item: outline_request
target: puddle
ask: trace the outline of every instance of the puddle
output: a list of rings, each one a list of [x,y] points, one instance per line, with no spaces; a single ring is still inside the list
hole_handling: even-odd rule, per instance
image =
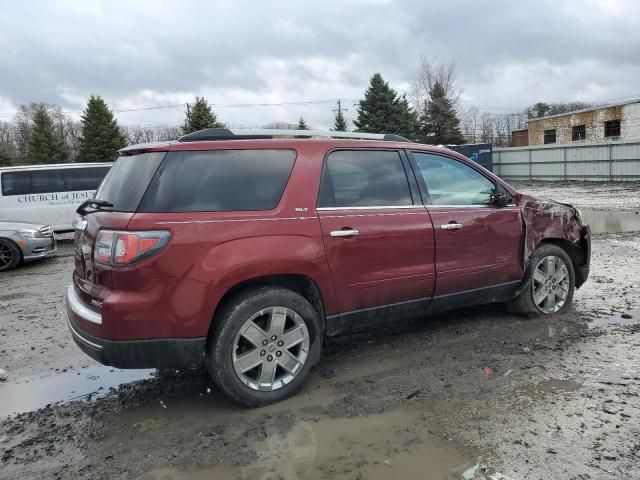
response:
[[[575,391],[582,387],[582,384],[574,380],[568,379],[557,379],[551,378],[542,381],[528,388],[526,392],[530,397],[538,397],[550,393],[554,394],[557,393],[566,393]]]
[[[636,231],[640,231],[640,215],[633,212],[623,212],[601,211],[584,209],[580,209],[584,222],[590,225],[592,233],[614,233]]]
[[[0,418],[14,414],[32,411],[44,407],[49,404],[84,399],[90,395],[94,398],[105,395],[111,387],[115,388],[123,384],[152,377],[156,370],[120,370],[102,366],[96,366],[79,370],[75,370],[44,377],[27,377],[11,382],[0,383]]]
[[[635,325],[640,323],[640,310],[636,310],[623,313],[616,313],[607,317],[599,318],[589,322],[589,328],[593,329],[598,328],[603,328],[609,326],[621,325],[622,326]],[[632,318],[624,318],[629,316]],[[625,314],[625,317],[621,316]]]
[[[429,433],[429,426],[417,416],[405,411],[395,411],[366,417],[326,419],[315,421],[298,420],[291,428],[284,432],[266,427],[257,427],[261,435],[252,435],[246,449],[255,453],[247,457],[247,464],[238,466],[222,465],[184,469],[168,466],[157,468],[140,476],[137,480],[162,480],[211,479],[216,478],[254,480],[273,479],[290,480],[331,478],[335,480],[358,479],[420,478],[429,480],[473,478],[478,468],[473,456],[440,437]]]

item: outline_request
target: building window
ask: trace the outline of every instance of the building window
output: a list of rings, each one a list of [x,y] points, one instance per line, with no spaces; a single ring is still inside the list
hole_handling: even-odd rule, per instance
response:
[[[578,125],[572,127],[572,141],[574,141],[585,140],[586,136],[586,129],[585,125]]]
[[[544,144],[555,144],[556,142],[556,129],[551,129],[547,130],[544,130]]]
[[[616,137],[620,136],[621,132],[620,120],[612,120],[604,122],[604,137]]]

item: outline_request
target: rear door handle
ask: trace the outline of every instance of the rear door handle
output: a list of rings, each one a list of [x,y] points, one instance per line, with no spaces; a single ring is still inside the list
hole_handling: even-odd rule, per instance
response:
[[[355,236],[359,234],[359,231],[354,229],[344,229],[340,230],[331,231],[329,236],[336,237],[348,237]]]
[[[449,223],[445,224],[442,224],[440,228],[443,230],[458,230],[463,228],[463,225],[460,223]]]

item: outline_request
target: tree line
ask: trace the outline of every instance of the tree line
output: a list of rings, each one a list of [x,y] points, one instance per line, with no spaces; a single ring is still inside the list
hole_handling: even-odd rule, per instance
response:
[[[357,104],[356,117],[350,126],[338,101],[338,107],[334,112],[333,131],[346,131],[352,128],[359,132],[396,134],[413,141],[430,144],[490,143],[500,146],[510,146],[512,130],[525,128],[528,119],[591,107],[587,103],[550,104],[539,102],[520,112],[497,114],[482,112],[476,108],[462,109],[459,103],[460,92],[458,88],[455,63],[432,63],[423,59],[410,91],[400,94],[378,73],[373,74],[361,100]],[[0,165],[9,165],[12,158],[23,159],[23,163],[62,163],[70,161],[93,162],[112,161],[121,147],[131,144],[168,140],[205,128],[225,127],[205,98],[197,96],[194,103],[186,105],[184,125],[180,126],[120,126],[117,122],[112,111],[100,95],[91,95],[78,122],[65,114],[59,106],[42,103],[32,103],[20,106],[13,122],[0,121]],[[306,130],[310,128],[301,115],[297,123],[271,122],[265,128]]]

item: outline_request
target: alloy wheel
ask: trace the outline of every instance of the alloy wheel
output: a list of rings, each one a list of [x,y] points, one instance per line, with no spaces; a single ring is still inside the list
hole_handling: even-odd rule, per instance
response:
[[[248,319],[241,328],[235,338],[233,353],[233,367],[240,380],[251,389],[259,391],[274,391],[291,382],[303,368],[309,351],[310,339],[308,328],[302,318],[294,311],[285,307],[272,307],[261,310]]]
[[[12,248],[8,244],[4,242],[0,242],[0,269],[6,268],[13,262],[14,258],[14,253]]]
[[[548,256],[541,259],[535,267],[532,285],[533,302],[542,313],[551,314],[560,310],[565,303],[569,293],[570,283],[570,278],[568,269],[565,263],[560,257],[554,256]]]

